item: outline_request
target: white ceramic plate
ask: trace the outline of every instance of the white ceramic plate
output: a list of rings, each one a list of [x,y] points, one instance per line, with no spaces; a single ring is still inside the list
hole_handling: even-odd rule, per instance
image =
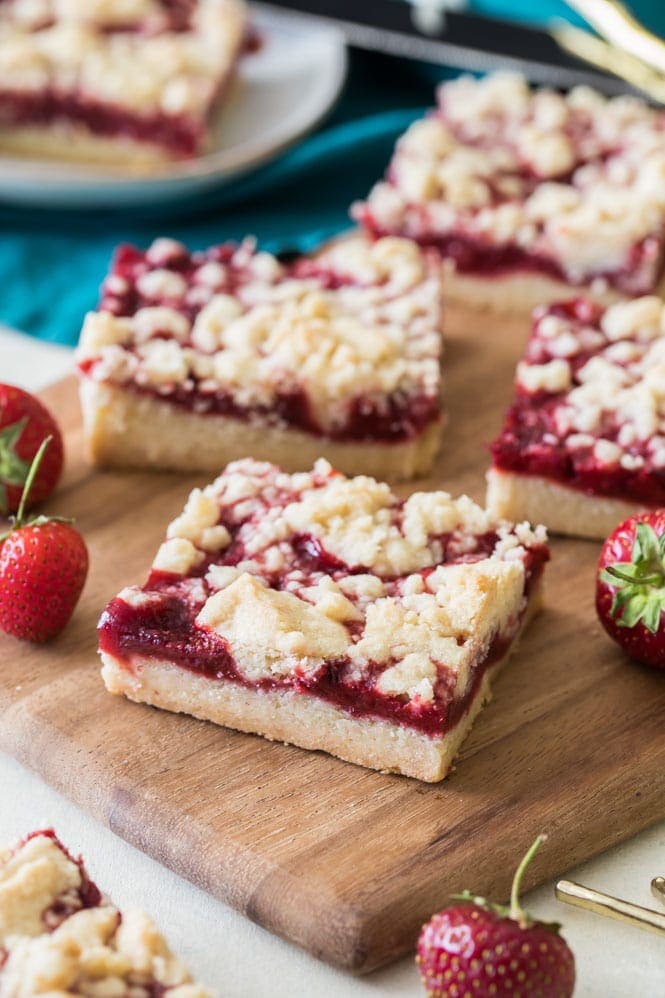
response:
[[[252,19],[261,40],[259,50],[242,58],[235,80],[213,129],[214,143],[212,152],[145,177],[124,175],[116,169],[12,158],[0,158],[0,198],[15,203],[69,207],[116,206],[165,201],[221,184],[270,159],[314,126],[332,106],[340,91],[346,73],[346,50],[342,34],[336,29],[293,14],[259,6],[252,8]]]

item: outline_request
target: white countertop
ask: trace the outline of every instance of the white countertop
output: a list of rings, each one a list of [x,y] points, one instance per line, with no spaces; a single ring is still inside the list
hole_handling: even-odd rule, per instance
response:
[[[0,808],[0,843],[8,843],[35,828],[51,824],[71,850],[84,854],[93,879],[121,905],[140,905],[155,917],[175,950],[186,960],[194,974],[223,998],[377,998],[384,995],[417,998],[425,995],[411,957],[365,978],[356,978],[324,965],[302,951],[274,937],[133,848],[60,796],[12,759],[0,753],[0,784],[3,804]],[[560,904],[553,898],[553,883],[527,895],[526,906],[540,918],[564,923],[564,933],[576,956],[577,972],[576,998],[663,998],[665,994],[665,939]],[[648,888],[652,877],[665,874],[665,822],[568,873],[569,878],[649,907],[658,907]],[[71,351],[0,329],[0,378],[35,391],[71,371]],[[562,780],[572,778],[572,774],[561,773]]]

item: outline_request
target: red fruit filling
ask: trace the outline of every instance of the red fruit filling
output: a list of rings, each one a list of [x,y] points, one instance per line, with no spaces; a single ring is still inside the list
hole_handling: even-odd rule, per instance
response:
[[[599,271],[578,281],[574,281],[555,257],[531,252],[515,243],[493,243],[459,231],[449,233],[419,232],[411,235],[421,246],[436,250],[443,258],[453,261],[457,272],[487,278],[498,278],[513,274],[540,274],[565,283],[582,287],[599,277],[625,295],[636,296],[650,293],[662,276],[665,268],[665,246],[661,235],[648,237],[632,247],[627,261],[623,267],[615,270]],[[403,235],[402,231],[381,225],[368,207],[354,213],[356,218],[374,238]]]
[[[253,682],[241,675],[223,637],[196,625],[195,618],[212,591],[204,577],[213,559],[207,559],[191,574],[197,581],[196,587],[178,577],[153,570],[143,591],[160,595],[158,599],[136,607],[119,598],[112,600],[101,617],[99,628],[99,649],[124,663],[131,670],[133,656],[167,660],[197,674],[261,690],[292,690],[315,696],[358,718],[380,718],[416,729],[431,736],[439,736],[453,728],[465,714],[478,689],[484,673],[506,653],[513,635],[496,635],[484,655],[474,664],[468,688],[460,695],[455,692],[456,674],[440,662],[434,701],[426,702],[382,694],[373,685],[386,663],[371,665],[361,680],[355,678],[349,657],[325,662],[315,674]],[[306,578],[319,571],[335,579],[368,571],[361,566],[347,566],[325,551],[319,540],[307,534],[294,537],[288,571],[300,569]],[[490,533],[474,538],[473,547],[466,537],[462,552],[453,534],[439,538],[444,553],[440,564],[472,563],[485,558],[494,550],[498,535]],[[549,555],[546,546],[534,546],[525,552],[525,597],[539,580]],[[223,558],[214,558],[215,565],[235,565],[244,559],[243,547],[233,539]],[[282,590],[286,572],[265,573],[264,579],[273,589]],[[362,623],[352,622],[346,626],[352,640],[362,635]],[[400,579],[383,579],[388,595],[399,587]],[[239,527],[224,521],[232,536]],[[422,571],[424,579],[434,570],[433,566]]]
[[[0,90],[0,126],[44,126],[59,122],[85,127],[97,136],[120,137],[161,146],[178,156],[193,156],[205,137],[205,129],[202,123],[185,115],[171,116],[157,113],[140,115],[131,113],[123,107],[101,102],[81,93],[60,93],[54,90],[26,91]]]
[[[558,417],[566,403],[566,393],[540,391],[532,394],[517,383],[513,403],[507,411],[501,433],[491,445],[494,466],[501,470],[542,477],[587,493],[659,506],[665,504],[665,468],[655,465],[648,439],[634,439],[625,451],[641,461],[641,467],[627,468],[618,463],[602,463],[594,456],[594,444],[598,438],[616,443],[623,425],[610,413],[604,414],[600,427],[589,436],[593,438],[586,446],[569,447]],[[548,340],[539,336],[539,325],[546,316],[563,317],[580,341],[580,351],[568,359],[573,373],[573,386],[579,369],[611,344],[599,326],[604,310],[592,302],[581,298],[537,310],[532,334],[525,352],[525,360],[532,364],[544,364],[555,358],[548,350]],[[593,346],[585,349],[584,342],[590,329],[596,334]]]

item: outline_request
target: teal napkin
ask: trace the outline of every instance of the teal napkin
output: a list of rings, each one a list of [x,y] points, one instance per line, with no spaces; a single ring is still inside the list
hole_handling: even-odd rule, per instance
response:
[[[574,14],[564,0],[504,0],[472,0],[468,5],[472,11],[494,17],[506,18],[539,24],[544,24],[556,17],[572,20],[579,24],[584,24],[583,19]],[[638,19],[653,31],[665,36],[665,4],[659,0],[623,0]]]

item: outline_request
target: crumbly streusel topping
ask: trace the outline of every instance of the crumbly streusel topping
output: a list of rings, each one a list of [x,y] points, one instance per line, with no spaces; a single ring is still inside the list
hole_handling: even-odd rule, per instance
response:
[[[440,391],[441,297],[439,282],[426,256],[409,240],[387,238],[372,242],[359,238],[331,247],[314,261],[304,260],[285,267],[268,253],[256,252],[252,243],[189,256],[183,248],[169,240],[157,240],[144,256],[137,255],[129,278],[114,271],[105,284],[101,311],[87,315],[77,357],[90,377],[123,385],[136,385],[168,397],[183,392],[195,395],[194,411],[207,412],[218,396],[228,397],[239,410],[270,410],[277,421],[289,422],[286,409],[276,410],[277,402],[303,392],[316,427],[331,433],[348,421],[352,404],[360,399],[381,410],[387,395],[403,401],[413,393],[430,400],[430,406],[437,411]]]
[[[182,964],[174,958],[152,921],[140,911],[119,912],[112,904],[98,895],[94,902],[83,904],[77,896],[89,882],[80,861],[75,861],[51,833],[35,833],[16,848],[0,854],[0,995],[4,998],[33,998],[38,995],[58,996],[79,995],[89,998],[153,998],[156,987],[170,998],[211,998],[208,991],[194,984]]]
[[[194,5],[187,30],[171,30],[172,11],[154,0],[98,0],[84,4],[68,0],[14,0],[0,4],[0,90],[24,93],[47,91],[60,95],[69,94],[105,103],[142,115],[190,116],[203,119],[241,45],[244,28],[243,0],[200,0]],[[134,30],[109,31],[116,26]]]
[[[107,27],[141,27],[152,30],[164,30],[169,27],[169,12],[167,6],[160,0],[3,0],[4,16],[25,29],[34,30],[52,22],[85,22]],[[174,7],[189,5],[175,3]]]
[[[355,207],[357,215],[379,231],[408,235],[423,240],[457,234],[477,243],[516,246],[534,256],[554,261],[567,279],[578,284],[602,274],[632,295],[651,290],[659,276],[665,211],[665,115],[633,97],[607,98],[587,88],[578,86],[565,96],[547,89],[530,90],[523,77],[501,72],[479,80],[464,76],[439,87],[437,111],[412,125],[399,141],[386,179],[375,186],[366,204]]]
[[[665,306],[660,298],[645,297],[610,307],[597,322],[585,322],[545,310],[535,322],[525,359],[518,366],[517,379],[518,389],[532,395],[556,395],[557,403],[552,411],[552,432],[568,449],[581,453],[591,452],[598,465],[604,467],[621,467],[628,470],[665,468]]]
[[[493,639],[509,639],[517,630],[525,603],[525,581],[530,552],[544,547],[545,530],[492,521],[487,512],[466,496],[454,499],[446,492],[416,493],[402,502],[385,485],[367,477],[345,478],[320,459],[311,472],[289,475],[272,465],[247,459],[230,464],[210,486],[192,493],[183,512],[169,527],[146,588],[125,588],[118,598],[133,607],[160,603],[166,572],[171,577],[167,587],[192,606],[192,627],[222,637],[242,678],[251,683],[313,681],[330,662],[345,663],[340,682],[365,683],[380,694],[401,698],[418,709],[450,691],[465,692],[473,665],[487,653]]]

